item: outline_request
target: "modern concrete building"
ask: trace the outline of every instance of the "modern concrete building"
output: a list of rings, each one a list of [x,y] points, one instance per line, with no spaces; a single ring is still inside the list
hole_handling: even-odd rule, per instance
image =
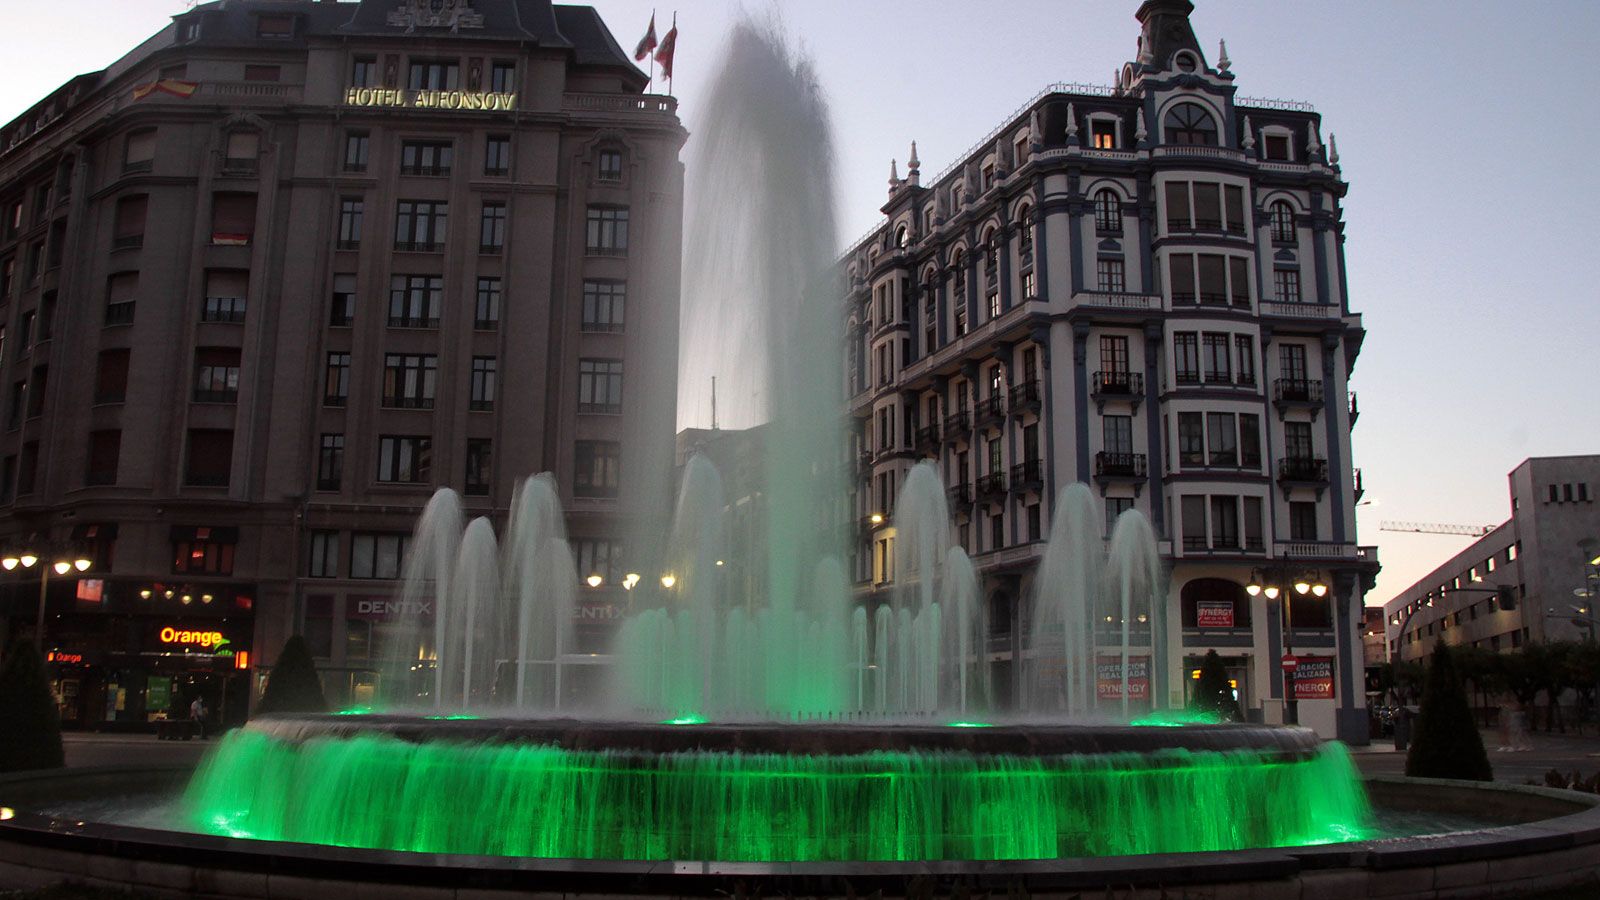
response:
[[[1595,499],[1600,487],[1600,455],[1528,458],[1509,473],[1511,517],[1385,604],[1388,651],[1391,660],[1418,660],[1428,655],[1438,637],[1453,645],[1469,645],[1504,652],[1534,641],[1595,640],[1596,603],[1600,598],[1600,508]]]
[[[437,486],[460,490],[469,515],[504,518],[517,479],[547,469],[558,476],[577,553],[586,567],[611,557],[626,525],[618,494],[666,495],[672,464],[673,404],[647,403],[637,385],[675,385],[684,138],[672,98],[645,93],[646,80],[592,8],[531,0],[222,0],[198,5],[106,69],[73,79],[0,131],[0,364],[6,393],[0,437],[0,545],[46,556],[67,548],[93,556],[93,569],[49,581],[45,649],[57,653],[57,687],[68,721],[146,723],[198,691],[232,718],[250,694],[244,672],[265,673],[289,634],[302,631],[322,664],[333,703],[361,702],[374,689],[374,634],[398,618],[431,614],[394,603],[395,580],[415,516]],[[12,632],[31,630],[42,567],[3,573]]]
[[[933,459],[945,474],[961,541],[980,569],[998,683],[1019,686],[1018,601],[1029,592],[1058,491],[1074,482],[1090,483],[1110,521],[1129,508],[1149,516],[1170,569],[1166,642],[1147,651],[1164,705],[1182,704],[1199,656],[1213,648],[1225,658],[1248,713],[1272,723],[1293,715],[1325,735],[1366,741],[1362,680],[1361,600],[1378,565],[1374,549],[1357,545],[1354,506],[1362,491],[1350,438],[1358,408],[1347,384],[1365,333],[1346,293],[1341,201],[1346,191],[1332,138],[1308,103],[1241,97],[1225,49],[1212,60],[1192,32],[1188,0],[1150,0],[1138,7],[1139,49],[1112,86],[1051,85],[938,175],[924,178],[914,143],[905,179],[892,167],[885,221],[848,250],[848,380],[860,465],[854,511],[862,523],[855,572],[863,596],[878,597],[894,580],[894,511],[896,488],[914,462]],[[1289,649],[1304,657],[1306,677],[1286,679],[1279,662]],[[1245,590],[1260,580],[1284,587],[1277,601]],[[1324,595],[1294,595],[1291,584],[1323,584]]]

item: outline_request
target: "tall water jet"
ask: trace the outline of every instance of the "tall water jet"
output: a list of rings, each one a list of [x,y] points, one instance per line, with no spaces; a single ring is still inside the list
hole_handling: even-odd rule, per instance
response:
[[[503,586],[509,616],[504,634],[514,636],[505,656],[512,661],[514,685],[510,698],[519,709],[557,709],[562,708],[564,657],[575,646],[572,623],[579,575],[566,538],[564,518],[555,481],[548,472],[524,480],[515,489],[504,547]]]
[[[389,708],[414,706],[427,695],[435,705],[441,702],[440,671],[436,666],[429,684],[423,684],[417,674],[428,657],[437,655],[445,619],[440,611],[440,594],[450,586],[463,530],[463,515],[459,494],[448,488],[441,488],[430,498],[418,520],[403,566],[400,600],[401,621],[379,632],[378,653],[386,668],[380,687],[380,705]],[[435,624],[431,634],[424,634],[422,613],[427,611]]]
[[[1096,635],[1100,630],[1101,560],[1104,554],[1100,508],[1086,484],[1074,483],[1059,491],[1046,547],[1029,596],[1025,708],[1032,712],[1084,716],[1094,711],[1096,703]]]
[[[503,624],[500,620],[498,547],[492,524],[481,516],[470,523],[462,537],[449,588],[439,599],[442,627],[437,665],[440,681],[439,705],[465,709],[481,705],[493,692],[497,649],[502,646]]]
[[[1106,576],[1107,598],[1120,627],[1115,633],[1120,643],[1121,713],[1125,719],[1129,712],[1132,647],[1138,646],[1149,653],[1146,678],[1152,707],[1163,706],[1155,691],[1165,684],[1165,576],[1154,533],[1147,519],[1135,510],[1127,510],[1119,516],[1114,526],[1110,543]]]

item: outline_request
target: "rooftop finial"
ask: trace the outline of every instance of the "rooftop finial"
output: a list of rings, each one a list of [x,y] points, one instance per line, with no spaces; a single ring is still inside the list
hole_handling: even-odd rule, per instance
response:
[[[1337,147],[1336,138],[1335,134],[1330,133],[1329,146],[1329,152],[1328,159],[1330,164],[1337,166],[1339,163],[1339,155]]]
[[[1148,135],[1143,109],[1139,108],[1136,114],[1136,123],[1135,138],[1137,142],[1143,142],[1147,139]]]
[[[1244,135],[1241,144],[1242,148],[1247,151],[1253,150],[1256,144],[1251,118],[1247,115],[1244,120]]]
[[[1028,142],[1033,146],[1038,146],[1042,145],[1043,138],[1041,129],[1039,111],[1036,109],[1030,113]]]
[[[1067,119],[1066,136],[1069,144],[1076,144],[1079,131],[1076,119],[1075,104],[1069,103],[1067,114]]]
[[[1306,149],[1308,153],[1308,157],[1314,160],[1321,157],[1323,148],[1318,135],[1317,127],[1314,123],[1308,130],[1308,139]]]
[[[908,160],[908,169],[909,173],[916,173],[920,168],[920,160],[918,156],[917,142],[912,140],[910,156]]]
[[[1217,66],[1219,71],[1226,72],[1231,68],[1231,61],[1228,56],[1227,52],[1225,39],[1220,39],[1220,52]]]
[[[889,178],[889,184],[891,193],[902,184],[898,174],[897,163],[897,159],[891,159],[891,170]]]

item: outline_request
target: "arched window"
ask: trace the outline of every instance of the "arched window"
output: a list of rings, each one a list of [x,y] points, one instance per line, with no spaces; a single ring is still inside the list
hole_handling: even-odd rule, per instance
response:
[[[1215,120],[1205,109],[1195,103],[1183,103],[1175,106],[1167,113],[1163,123],[1165,142],[1169,144],[1218,146],[1218,135]]]
[[[999,257],[999,242],[995,228],[990,228],[983,236],[984,263],[986,272],[992,277],[997,270]]]
[[[1095,205],[1096,229],[1099,234],[1122,234],[1122,215],[1120,199],[1114,191],[1108,188],[1100,191],[1095,195]]]
[[[1020,234],[1020,250],[1025,253],[1031,251],[1034,240],[1034,225],[1031,207],[1023,206],[1018,210],[1016,223]]]
[[[1271,206],[1271,237],[1274,242],[1294,242],[1297,238],[1293,207],[1288,202],[1279,200]]]
[[[954,271],[954,287],[958,297],[964,298],[966,283],[966,263],[963,249],[957,249],[952,256],[951,264]]]
[[[907,248],[909,242],[908,233],[908,229],[906,225],[902,224],[896,229],[895,238],[895,247],[901,249]]]
[[[1185,584],[1180,594],[1182,624],[1183,628],[1206,630],[1245,629],[1251,627],[1251,599],[1242,585],[1230,580],[1215,578],[1199,578]]]

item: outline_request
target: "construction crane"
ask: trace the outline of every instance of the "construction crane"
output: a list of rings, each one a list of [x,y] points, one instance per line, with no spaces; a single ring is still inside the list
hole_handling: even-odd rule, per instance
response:
[[[1466,525],[1442,523],[1424,523],[1388,520],[1381,523],[1380,531],[1454,535],[1480,537],[1489,534],[1496,526],[1488,525]]]

